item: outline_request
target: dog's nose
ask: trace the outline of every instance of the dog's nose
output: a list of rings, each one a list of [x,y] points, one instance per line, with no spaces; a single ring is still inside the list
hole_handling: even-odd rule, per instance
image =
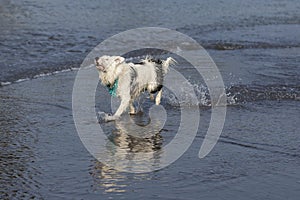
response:
[[[99,57],[95,57],[95,61],[98,61]]]

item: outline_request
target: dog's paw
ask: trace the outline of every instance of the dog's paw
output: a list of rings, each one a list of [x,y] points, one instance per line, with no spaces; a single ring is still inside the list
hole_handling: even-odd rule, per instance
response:
[[[107,122],[114,121],[120,118],[118,117],[120,116],[112,115],[114,116],[106,114],[105,115],[104,119],[106,123]]]
[[[130,111],[129,114],[131,115],[135,115],[138,114],[134,111]]]
[[[150,100],[154,101],[154,99],[155,99],[153,94],[150,94],[149,99],[150,97]]]
[[[108,114],[104,112],[98,112],[97,114],[97,118],[99,123],[114,121],[118,119],[119,117],[114,115]]]
[[[98,123],[102,123],[106,121],[105,119],[107,115],[105,112],[97,112],[97,117]]]

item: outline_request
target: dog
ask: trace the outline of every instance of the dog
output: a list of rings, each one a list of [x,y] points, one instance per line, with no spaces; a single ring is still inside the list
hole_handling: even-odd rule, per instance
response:
[[[157,93],[155,100],[156,105],[159,105],[161,100],[162,94],[163,81],[164,77],[167,73],[170,65],[176,64],[176,61],[171,57],[167,58],[166,60],[154,59],[150,57],[147,57],[138,63],[129,63],[125,62],[125,58],[120,56],[109,56],[105,55],[100,57],[96,57],[94,61],[97,69],[99,73],[99,78],[102,84],[108,87],[109,91],[111,95],[119,97],[121,101],[120,105],[115,114],[111,116],[106,114],[105,117],[105,121],[113,121],[118,119],[126,110],[129,106],[129,114],[135,114],[135,109],[133,104],[135,100],[142,92],[147,91],[150,93],[150,98],[154,100],[153,94]]]

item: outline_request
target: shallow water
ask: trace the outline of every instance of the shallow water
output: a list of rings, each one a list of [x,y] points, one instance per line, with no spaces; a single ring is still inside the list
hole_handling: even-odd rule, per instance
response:
[[[42,198],[49,199],[61,198],[70,199],[96,199],[100,198],[149,199],[153,198],[172,199],[176,198],[189,199],[201,198],[209,199],[238,197],[242,199],[264,198],[276,199],[289,198],[294,199],[298,196],[300,180],[299,167],[299,136],[298,131],[299,117],[299,102],[291,100],[277,101],[255,101],[228,107],[225,126],[220,139],[211,153],[204,159],[198,159],[198,153],[208,126],[210,115],[210,108],[201,108],[201,119],[197,136],[187,152],[178,160],[166,168],[149,173],[136,174],[121,172],[106,166],[95,160],[86,150],[77,134],[72,117],[71,102],[72,85],[75,73],[65,73],[12,85],[1,88],[2,99],[1,108],[4,114],[1,120],[1,173],[2,197],[12,199]],[[129,152],[154,151],[171,141],[177,129],[178,113],[164,98],[163,102],[168,114],[168,119],[163,129],[157,137],[147,140],[133,140],[117,133],[125,129],[110,123],[102,125],[108,137],[107,142],[113,139],[120,149],[114,153],[116,157],[125,157]],[[107,151],[111,151],[110,146],[106,146]],[[145,101],[145,108],[149,104]]]
[[[26,1],[0,0],[0,65],[1,69],[0,80],[1,111],[0,122],[0,199],[7,199],[197,199],[233,199],[298,199],[300,186],[299,153],[300,76],[299,72],[300,28],[299,1],[216,1],[133,1],[129,4],[123,1],[91,1],[87,3],[80,1]],[[206,48],[220,70],[225,84],[228,105],[225,125],[221,137],[211,153],[203,159],[198,158],[199,150],[207,130],[211,114],[211,103],[207,87],[191,65],[179,57],[179,65],[173,67],[187,78],[199,101],[200,113],[200,122],[197,134],[192,144],[184,154],[170,166],[153,172],[136,174],[118,171],[99,162],[86,150],[77,133],[72,116],[72,89],[77,70],[85,56],[99,43],[110,36],[129,29],[147,26],[156,26],[174,29],[190,36]],[[182,99],[173,98],[172,92],[165,88],[162,103],[168,115],[163,130],[148,139],[135,139],[126,132],[139,132],[125,125],[110,123],[101,125],[107,137],[105,149],[119,158],[130,157],[130,152],[153,152],[153,156],[140,159],[148,161],[154,165],[161,160],[158,151],[173,139],[180,123],[180,114],[179,103],[183,103],[188,111],[199,107],[190,103],[188,92],[182,92]],[[110,98],[105,88],[99,85],[96,97],[96,110],[110,112]],[[152,104],[149,99],[143,98],[144,115],[128,118],[138,124],[150,123],[146,113]],[[141,51],[130,54],[127,58],[134,59],[138,56],[145,56],[148,51]],[[112,141],[119,147],[116,151],[108,144]],[[154,51],[157,57],[167,57],[164,53]]]

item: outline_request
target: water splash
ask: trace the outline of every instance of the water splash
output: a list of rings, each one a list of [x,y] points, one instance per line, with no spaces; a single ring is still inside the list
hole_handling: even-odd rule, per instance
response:
[[[226,87],[227,105],[238,105],[243,104],[248,102],[268,100],[274,101],[287,100],[293,100],[300,101],[300,86],[280,85],[231,85],[233,86]],[[208,88],[204,85],[200,84],[189,84],[188,90],[184,85],[180,92],[180,98],[176,97],[174,94],[167,90],[164,91],[164,97],[168,105],[175,106],[190,106],[211,107],[211,101],[209,92]],[[190,101],[191,90],[193,90],[197,96],[198,100],[197,104]],[[183,84],[188,84],[187,82]]]

